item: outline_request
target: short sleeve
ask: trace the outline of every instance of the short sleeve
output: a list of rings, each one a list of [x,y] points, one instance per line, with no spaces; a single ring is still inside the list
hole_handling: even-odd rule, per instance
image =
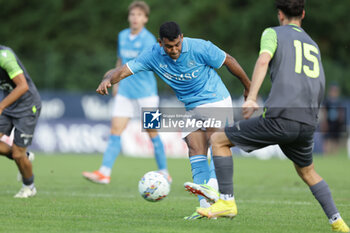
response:
[[[15,56],[12,51],[8,50],[0,50],[0,67],[2,67],[8,74],[11,79],[12,79],[18,75],[19,74],[23,73],[23,71],[19,65],[17,61]]]
[[[259,54],[265,52],[269,53],[273,58],[275,52],[277,48],[277,35],[275,30],[271,28],[266,28],[268,29],[265,29],[263,33],[262,33],[260,45],[260,50]]]
[[[150,63],[152,54],[150,49],[146,49],[148,50],[143,51],[138,57],[126,63],[126,64],[130,70],[133,74],[143,71],[151,71],[151,65]]]
[[[217,69],[221,67],[223,64],[226,58],[226,53],[211,42],[210,41],[206,41],[204,47],[203,54],[203,58],[207,65]]]

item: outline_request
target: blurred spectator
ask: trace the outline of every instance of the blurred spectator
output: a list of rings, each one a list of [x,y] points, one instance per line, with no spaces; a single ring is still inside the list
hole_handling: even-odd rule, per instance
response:
[[[342,136],[343,136],[342,132],[345,132],[345,126],[346,128],[345,120],[346,120],[344,107],[339,97],[340,95],[340,87],[336,84],[331,84],[328,91],[327,96],[324,103],[323,114],[322,130],[324,133],[324,141],[323,148],[325,154],[336,154],[339,148]]]

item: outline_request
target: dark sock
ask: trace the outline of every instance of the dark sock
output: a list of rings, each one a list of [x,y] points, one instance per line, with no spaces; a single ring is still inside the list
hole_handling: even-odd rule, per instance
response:
[[[233,161],[232,156],[216,156],[214,155],[213,157],[217,179],[218,180],[219,190],[221,194],[228,194],[233,196]]]
[[[318,201],[323,209],[328,218],[329,219],[330,219],[335,215],[339,212],[338,211],[336,207],[329,188],[328,184],[323,180],[318,183],[310,187],[310,189],[312,193]]]
[[[27,178],[22,177],[24,178],[22,178],[23,184],[28,186],[34,183],[34,175],[31,176],[33,177]]]

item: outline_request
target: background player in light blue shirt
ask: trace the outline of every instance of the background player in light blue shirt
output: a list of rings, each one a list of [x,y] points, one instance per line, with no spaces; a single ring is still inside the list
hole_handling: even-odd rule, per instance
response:
[[[232,74],[239,78],[245,89],[245,97],[249,91],[250,82],[247,76],[235,59],[210,42],[199,39],[184,38],[178,25],[174,22],[167,22],[160,26],[159,37],[159,43],[146,50],[137,58],[129,62],[125,65],[119,68],[108,71],[96,91],[101,94],[108,94],[108,89],[113,84],[133,74],[144,71],[153,71],[174,90],[179,100],[183,102],[187,110],[191,111],[203,106],[212,107],[232,107],[232,101],[229,93],[215,69],[225,65]],[[209,136],[218,129],[214,128],[206,128],[205,130],[197,129],[189,134],[184,138],[189,149],[189,153],[192,170],[193,180],[195,184],[207,183],[207,188],[212,189],[214,182],[209,186],[211,178],[215,181],[217,187],[215,172],[210,173],[208,162],[206,157],[209,145]],[[209,203],[204,199],[200,199],[200,207],[209,206]],[[200,215],[195,213],[186,219],[193,219],[200,218]],[[191,186],[187,189],[191,192]]]
[[[111,171],[116,159],[120,152],[121,148],[121,140],[120,136],[126,127],[130,118],[141,115],[139,110],[143,107],[148,107],[157,108],[159,103],[159,98],[157,94],[157,85],[155,77],[152,71],[143,71],[132,76],[131,78],[123,80],[118,85],[114,85],[114,106],[112,114],[111,133],[107,148],[104,154],[102,164],[98,171],[90,172],[83,172],[83,176],[89,180],[95,182],[105,184],[110,182]],[[120,32],[118,36],[118,47],[117,52],[118,58],[116,67],[120,67],[129,61],[136,58],[144,49],[150,47],[157,42],[155,37],[144,27],[148,20],[149,8],[145,2],[141,1],[134,1],[129,7],[128,19],[130,27]],[[168,173],[167,167],[167,163],[163,144],[155,128],[147,130],[153,144],[154,148],[155,157],[159,171],[171,182],[171,178]]]

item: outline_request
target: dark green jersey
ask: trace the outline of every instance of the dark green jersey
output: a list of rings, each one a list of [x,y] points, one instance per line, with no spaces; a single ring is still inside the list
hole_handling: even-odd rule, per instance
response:
[[[318,111],[324,95],[325,82],[325,78],[319,49],[317,45],[302,28],[295,25],[285,25],[266,29],[262,36],[260,53],[267,52],[272,56],[269,66],[272,85],[268,98],[265,103],[266,110],[265,117],[270,118],[280,117],[313,125],[317,124]]]
[[[12,79],[19,74],[23,73],[25,77],[28,84],[29,90],[25,93],[17,100],[11,105],[4,109],[3,114],[18,118],[19,117],[31,115],[41,108],[41,103],[40,96],[34,84],[26,70],[18,58],[15,54],[10,48],[0,45],[0,88],[3,92],[5,97],[10,94],[10,93],[16,86]]]

